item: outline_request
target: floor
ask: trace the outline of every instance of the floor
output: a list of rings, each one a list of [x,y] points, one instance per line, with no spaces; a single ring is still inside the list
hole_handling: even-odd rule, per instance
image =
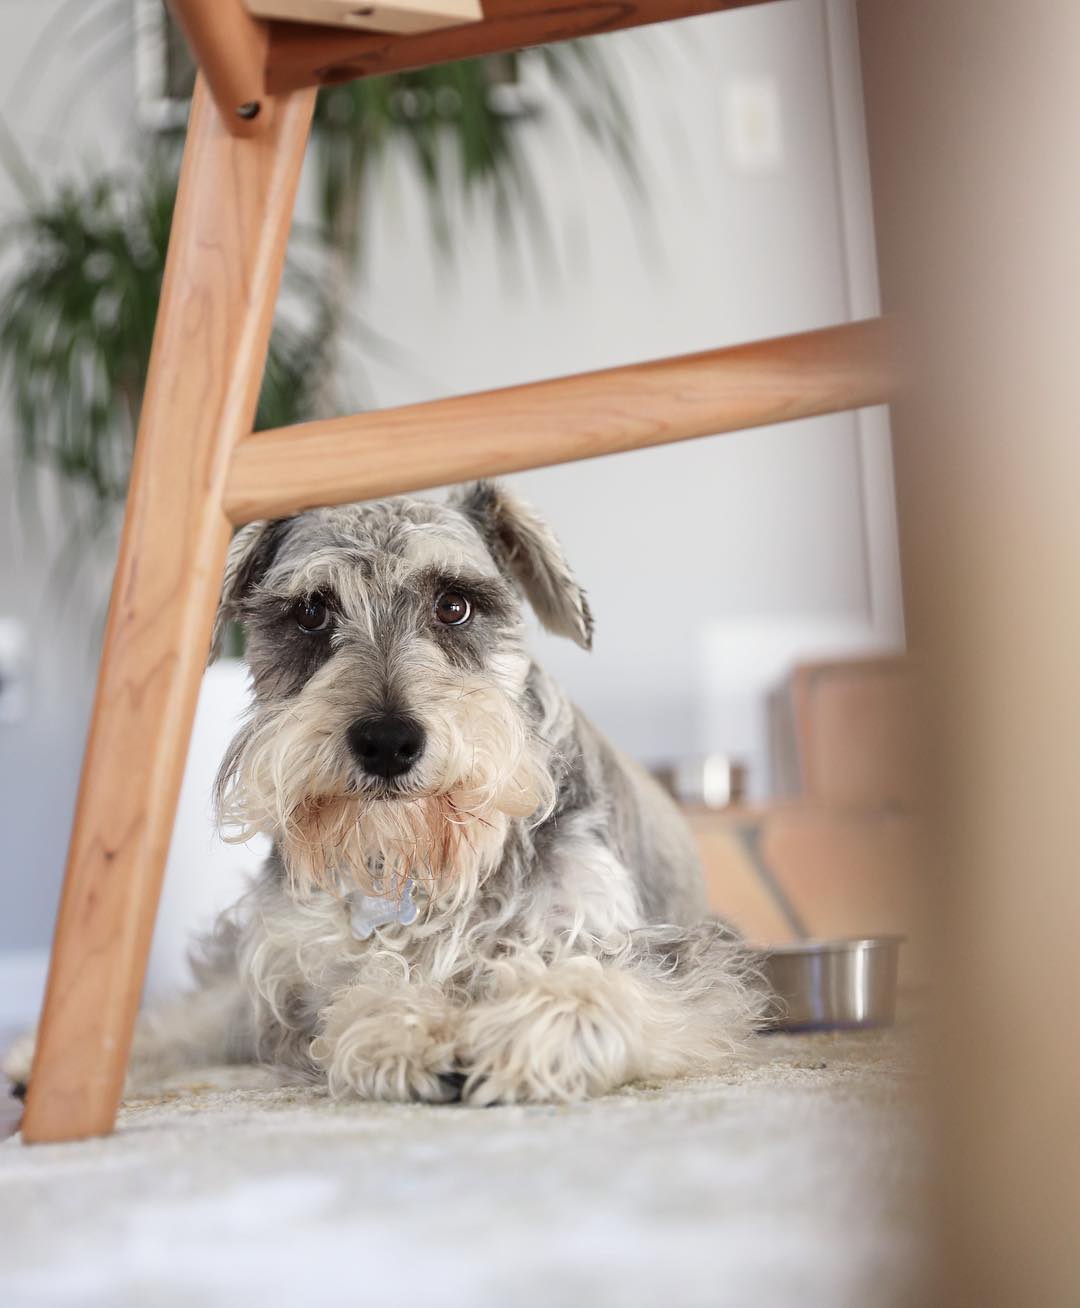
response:
[[[884,1308],[918,1302],[922,1251],[917,1199],[922,1177],[917,1071],[909,1030],[761,1038],[756,1056],[724,1077],[633,1089],[577,1107],[481,1108],[331,1104],[312,1091],[275,1087],[263,1072],[220,1069],[124,1107],[115,1137],[75,1145],[23,1147],[16,1136],[0,1144],[0,1304],[103,1308],[240,1305],[436,1305],[440,1308],[634,1307]]]

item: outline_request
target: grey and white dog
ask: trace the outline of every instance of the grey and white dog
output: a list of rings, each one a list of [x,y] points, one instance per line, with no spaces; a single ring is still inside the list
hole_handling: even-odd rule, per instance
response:
[[[334,1096],[474,1103],[574,1100],[626,1083],[712,1069],[729,1057],[753,1024],[759,1002],[731,933],[707,919],[703,880],[692,838],[673,805],[647,775],[614,749],[530,658],[523,644],[525,599],[548,630],[590,647],[590,609],[555,537],[531,509],[497,484],[482,482],[453,493],[448,503],[410,497],[322,510],[243,528],[230,551],[218,624],[245,623],[254,705],[222,766],[217,792],[222,823],[239,840],[261,831],[273,837],[273,851],[255,885],[202,946],[197,992],[141,1021],[132,1062],[135,1081],[190,1065],[257,1059],[322,1081]]]

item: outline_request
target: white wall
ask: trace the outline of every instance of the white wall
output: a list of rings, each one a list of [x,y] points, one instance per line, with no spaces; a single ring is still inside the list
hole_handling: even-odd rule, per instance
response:
[[[57,557],[64,533],[64,507],[46,495],[43,524],[37,529],[29,497],[16,475],[13,427],[5,404],[0,411],[0,616],[21,620],[29,634],[27,704],[22,720],[0,726],[0,950],[42,945],[50,938],[95,674],[96,643],[103,616],[109,563],[104,559],[89,562],[74,591],[66,584],[68,567]],[[51,0],[11,0],[0,7],[0,114],[32,166],[42,174],[87,172],[114,164],[130,153],[131,96],[128,58],[121,48],[115,73],[88,77],[84,71],[118,56],[98,43],[106,38],[100,23],[88,30],[75,29],[73,7]],[[0,167],[0,222],[7,222],[18,213],[18,194],[5,169]],[[49,23],[61,15],[65,26],[49,35]]]
[[[648,175],[648,212],[640,215],[563,119],[538,143],[565,256],[548,281],[527,275],[515,286],[501,270],[490,226],[474,223],[450,273],[433,261],[408,177],[392,176],[371,236],[372,276],[356,311],[417,356],[415,376],[383,368],[372,373],[380,404],[432,397],[808,329],[877,312],[870,214],[850,8],[812,0],[790,0],[607,39],[620,60]],[[805,625],[817,648],[827,648],[831,627],[838,642],[889,643],[899,638],[899,606],[888,464],[882,502],[868,507],[864,493],[881,494],[881,473],[868,488],[862,474],[888,435],[861,430],[858,417],[848,414],[524,474],[512,480],[552,518],[595,605],[598,637],[591,656],[547,638],[537,644],[578,700],[628,749],[648,758],[733,746],[754,752],[760,793],[762,732],[746,729],[744,716],[708,711],[713,623],[732,633],[749,619],[781,620],[787,649]],[[728,104],[763,85],[778,95],[778,159],[756,171],[740,166]],[[872,561],[868,543],[886,537],[885,555]],[[410,250],[408,258],[384,258],[394,245]]]
[[[405,366],[370,363],[371,399],[381,406],[821,326],[873,310],[872,255],[853,51],[845,46],[847,0],[823,0],[788,0],[613,39],[648,175],[648,207],[643,214],[564,123],[556,102],[534,144],[560,253],[556,265],[506,273],[491,227],[475,218],[457,244],[453,270],[433,258],[411,178],[400,170],[387,177],[369,228],[369,281],[357,298],[355,311],[408,354]],[[900,635],[886,433],[844,415],[526,474],[512,480],[552,518],[595,605],[598,637],[592,656],[543,637],[537,645],[580,703],[629,750],[653,759],[744,741],[742,726],[714,710],[706,652],[721,633],[760,618],[888,641]],[[0,726],[0,948],[44,944],[55,901],[91,688],[92,604],[57,614],[48,598],[41,550],[27,547],[9,504],[0,532],[0,615],[19,615],[32,626],[33,678],[28,716],[15,726]],[[15,79],[41,26],[61,5],[25,0],[0,6],[0,84],[12,88],[2,111],[37,163],[74,169],[125,155],[132,123],[130,52],[123,48],[73,113],[64,113],[72,63],[60,56],[17,94]],[[730,140],[729,99],[744,84],[756,96],[764,82],[778,94],[779,161],[753,172],[739,166]],[[12,193],[0,185],[0,203],[10,210]]]

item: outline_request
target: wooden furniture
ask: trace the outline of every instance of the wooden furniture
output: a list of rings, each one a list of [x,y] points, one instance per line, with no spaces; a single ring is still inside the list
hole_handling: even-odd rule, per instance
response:
[[[1076,672],[1080,665],[1080,530],[1077,523],[1080,299],[1075,293],[1080,212],[1080,7],[1072,0],[1037,0],[1021,5],[982,0],[860,0],[858,14],[883,298],[904,316],[921,359],[915,382],[895,409],[893,431],[909,643],[926,674],[931,748],[927,760],[936,830],[930,904],[939,950],[931,1108],[932,1185],[941,1282],[916,1300],[952,1308],[1071,1304],[1078,1300],[1077,1215],[1080,1211],[1080,1054],[1073,1003],[1080,984],[1080,803],[1080,719]]]
[[[712,909],[735,924],[753,944],[785,943],[797,939],[899,934],[907,938],[900,957],[902,985],[923,987],[929,975],[926,909],[925,797],[921,793],[916,680],[906,658],[878,657],[800,663],[774,696],[771,766],[788,761],[788,777],[773,777],[772,798],[761,805],[687,806],[684,813],[699,843]]]
[[[351,0],[247,0],[247,8],[255,17],[311,24],[320,24],[402,34],[409,34],[438,30],[481,19],[483,14],[478,0]]]
[[[235,524],[316,504],[395,492],[887,401],[892,384],[887,333],[879,322],[859,323],[733,349],[255,435],[251,431],[289,223],[318,84],[734,7],[724,0],[632,0],[615,7],[575,0],[488,0],[482,21],[408,36],[258,22],[235,0],[172,0],[201,68],[194,99],[97,692],[23,1131],[27,1142],[71,1139],[109,1132],[120,1097],[199,681],[206,657],[230,531]]]

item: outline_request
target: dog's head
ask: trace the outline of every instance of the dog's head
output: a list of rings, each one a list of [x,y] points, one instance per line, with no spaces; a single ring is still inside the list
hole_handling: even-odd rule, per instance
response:
[[[275,838],[294,885],[332,887],[348,881],[389,891],[409,875],[423,883],[476,886],[497,859],[511,818],[542,818],[554,802],[550,749],[537,735],[526,695],[529,661],[522,642],[526,599],[545,627],[589,647],[592,627],[590,611],[553,535],[532,510],[499,486],[483,481],[454,493],[446,503],[406,498],[306,512],[292,518],[248,525],[235,536],[228,562],[214,643],[230,620],[244,623],[255,698],[250,718],[233,743],[219,776],[218,795],[222,823],[239,839],[261,830]]]

